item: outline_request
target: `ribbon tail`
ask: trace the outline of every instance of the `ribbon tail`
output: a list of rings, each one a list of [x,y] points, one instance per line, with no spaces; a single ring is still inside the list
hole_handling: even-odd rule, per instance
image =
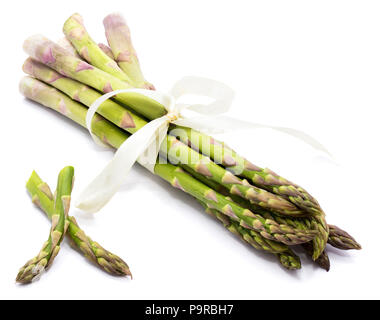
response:
[[[282,132],[294,137],[302,141],[316,150],[318,150],[330,156],[330,158],[333,158],[332,154],[330,153],[326,147],[317,140],[310,135],[300,130],[298,130],[286,127],[267,126],[263,126],[264,128],[268,128]]]
[[[217,134],[230,132],[240,130],[250,130],[254,129],[267,128],[282,132],[294,137],[302,141],[316,150],[324,152],[332,158],[331,153],[321,143],[311,136],[300,130],[289,128],[249,122],[222,115],[209,117],[207,116],[199,116],[181,119],[172,122],[178,125],[188,127],[202,132],[206,134]]]
[[[181,79],[175,83],[170,93],[177,101],[177,106],[181,96],[190,95],[209,98],[213,99],[213,101],[207,104],[187,104],[186,108],[201,114],[210,115],[217,115],[228,111],[233,100],[234,96],[234,90],[227,85],[221,82],[207,78],[191,76],[188,76]]]
[[[125,180],[131,168],[145,150],[155,141],[157,133],[160,131],[162,126],[167,126],[167,120],[164,116],[152,121],[130,137],[118,148],[113,158],[102,171],[85,189],[81,194],[76,202],[76,207],[84,211],[92,213],[99,211],[113,196],[118,190]],[[156,153],[150,153],[150,158],[145,160],[147,164],[155,164],[160,146],[157,146]]]

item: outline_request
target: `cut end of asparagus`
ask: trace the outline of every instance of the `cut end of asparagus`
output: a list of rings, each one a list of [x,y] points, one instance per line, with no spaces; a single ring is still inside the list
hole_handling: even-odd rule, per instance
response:
[[[105,27],[106,29],[110,28],[114,28],[126,25],[126,22],[122,15],[119,13],[112,13],[108,15],[103,19],[104,28]]]
[[[69,17],[65,22],[63,27],[63,31],[66,36],[66,37],[73,38],[82,38],[85,32],[84,27],[84,22],[82,17],[79,13],[75,13]]]
[[[69,32],[71,37],[76,37],[80,38],[83,36],[83,32],[84,22],[83,18],[79,13],[75,13],[69,17],[65,22],[63,27],[63,31],[67,37]],[[77,28],[79,26],[82,28]]]
[[[33,59],[29,57],[29,58],[26,59],[22,67],[22,69],[26,74],[33,75],[34,70],[33,65]]]
[[[28,98],[33,98],[34,96],[33,92],[33,88],[40,85],[40,89],[41,88],[43,87],[42,83],[40,83],[36,82],[34,78],[27,76],[26,76],[22,78],[19,84],[19,90],[21,94]]]
[[[26,39],[23,44],[23,47],[24,51],[32,56],[35,56],[36,52],[36,50],[39,44],[43,44],[48,39],[44,37],[44,36],[40,34],[36,34],[36,35],[31,36]]]
[[[23,47],[24,51],[32,57],[46,64],[50,64],[50,63],[55,61],[55,59],[52,52],[51,45],[52,42],[47,38],[40,34],[39,34],[28,37],[24,42]],[[59,48],[64,52],[62,53],[68,54],[64,48],[57,46]]]
[[[121,62],[132,63],[132,56],[135,55],[130,36],[130,31],[124,19],[121,15],[117,13],[113,13],[105,17],[103,21],[104,26],[107,39],[114,56],[115,60],[119,63]],[[129,69],[125,71],[130,71]]]
[[[69,73],[85,70],[93,69],[93,67],[84,61],[73,56],[71,52],[40,34],[38,34],[30,37],[25,40],[23,46],[24,51],[30,56],[34,59],[54,69],[63,75],[67,75],[62,68],[65,66],[70,65],[70,67],[67,72]]]

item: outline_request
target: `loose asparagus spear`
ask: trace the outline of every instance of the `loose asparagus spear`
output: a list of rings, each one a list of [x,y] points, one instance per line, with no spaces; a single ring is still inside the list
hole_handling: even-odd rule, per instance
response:
[[[106,37],[109,45],[112,51],[116,61],[120,67],[131,79],[136,87],[150,89],[154,90],[154,86],[150,83],[146,81],[142,73],[138,59],[134,48],[132,44],[129,28],[121,15],[117,14],[109,14],[103,21]]]
[[[189,193],[198,199],[212,205],[221,212],[230,216],[237,221],[244,227],[258,231],[263,237],[290,245],[297,244],[310,241],[316,234],[312,230],[302,231],[279,224],[269,219],[264,219],[259,215],[255,214],[250,211],[239,206],[187,174],[175,166],[168,164],[162,164],[156,163],[155,168],[155,173],[176,187],[181,189]],[[21,81],[20,86],[21,93],[27,97],[44,105],[64,114],[78,123],[84,126],[85,112],[83,112],[84,107],[53,88],[28,76]],[[128,134],[104,119],[101,126],[94,126],[92,130],[94,134],[102,138],[106,137],[109,144],[117,148],[128,136]],[[77,117],[71,117],[74,113]],[[78,119],[79,114],[83,117]],[[64,108],[60,107],[64,104]]]
[[[87,84],[95,89],[105,93],[115,90],[122,89],[128,89],[133,88],[129,84],[91,65],[84,61],[79,59],[72,55],[68,51],[44,37],[40,35],[35,35],[27,39],[24,43],[24,48],[25,52],[35,59],[43,63],[62,74],[83,83]],[[160,103],[141,94],[137,93],[128,92],[119,94],[113,98],[125,104],[143,116],[151,115],[155,118],[159,118],[167,113],[166,109]]]
[[[65,167],[59,174],[55,200],[51,207],[52,211],[51,219],[52,223],[49,238],[44,244],[39,254],[34,258],[28,261],[20,270],[15,280],[20,283],[29,283],[41,275],[42,272],[50,266],[58,253],[60,248],[60,244],[63,239],[69,223],[67,220],[74,175],[74,167]],[[48,195],[51,196],[51,191]]]
[[[240,179],[234,176],[223,168],[214,163],[191,148],[178,141],[174,136],[168,136],[165,142],[161,147],[161,153],[166,154],[176,163],[181,163],[191,168],[195,171],[225,186],[231,193],[247,199],[253,203],[272,211],[281,214],[296,216],[301,216],[305,213],[286,200],[265,190],[244,184]],[[100,95],[98,92],[74,80],[61,76],[53,70],[36,61],[29,58],[24,64],[23,69],[25,72],[57,88],[65,93],[73,99],[79,101],[88,106],[90,106]],[[115,124],[131,133],[134,133],[145,125],[146,121],[132,112],[128,111],[124,108],[111,100],[106,100],[98,110],[101,115]]]
[[[339,249],[344,250],[353,250],[351,249],[360,250],[362,246],[358,243],[357,243],[355,239],[345,231],[333,225],[329,225],[330,234],[329,237],[328,243],[333,246]]]
[[[104,270],[111,274],[121,276],[132,276],[128,266],[123,260],[116,255],[108,251],[102,247],[85,234],[83,230],[79,227],[74,217],[67,216],[67,219],[69,224],[67,231],[76,247],[85,255],[85,257],[97,265]],[[49,219],[52,219],[54,203],[52,194],[48,185],[44,182],[41,179],[34,170],[28,181],[26,186],[28,191],[32,198],[32,200],[41,210],[45,212]]]
[[[82,58],[92,65],[108,73],[129,84],[133,84],[131,80],[120,68],[115,61],[102,51],[96,43],[92,39],[85,28],[83,23],[83,19],[77,12],[67,19],[63,27],[63,31],[69,41],[70,41]]]

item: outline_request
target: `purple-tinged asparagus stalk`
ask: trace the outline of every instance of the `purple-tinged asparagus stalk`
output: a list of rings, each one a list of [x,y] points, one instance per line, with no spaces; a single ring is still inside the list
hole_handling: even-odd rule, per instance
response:
[[[150,83],[146,81],[142,73],[136,53],[131,40],[130,31],[125,21],[121,15],[115,13],[107,16],[103,21],[103,22],[108,43],[112,51],[116,61],[122,70],[132,79],[133,83],[136,87],[154,90],[154,86]]]

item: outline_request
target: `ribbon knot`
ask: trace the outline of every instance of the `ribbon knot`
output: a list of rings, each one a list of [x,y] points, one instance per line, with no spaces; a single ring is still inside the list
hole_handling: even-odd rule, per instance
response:
[[[170,112],[169,112],[166,116],[169,122],[173,122],[179,119],[180,117],[180,113],[177,111],[172,111]]]
[[[208,133],[222,133],[234,130],[268,128],[283,132],[302,140],[316,149],[329,154],[323,145],[310,136],[301,131],[289,128],[266,125],[244,121],[221,115],[229,110],[234,96],[233,90],[223,83],[205,78],[193,77],[186,77],[176,82],[169,94],[145,89],[123,89],[110,92],[97,99],[89,108],[86,117],[86,125],[92,137],[98,144],[105,145],[91,132],[91,121],[97,110],[102,103],[116,94],[127,92],[139,93],[157,101],[165,107],[168,113],[160,118],[151,121],[126,140],[115,153],[114,157],[101,172],[82,193],[76,203],[77,207],[88,212],[95,212],[102,208],[112,197],[124,182],[131,168],[136,161],[154,173],[154,169],[160,147],[167,134],[170,123]],[[211,98],[211,103],[189,104],[179,104],[180,98],[189,94]],[[190,113],[184,111],[192,111]]]

